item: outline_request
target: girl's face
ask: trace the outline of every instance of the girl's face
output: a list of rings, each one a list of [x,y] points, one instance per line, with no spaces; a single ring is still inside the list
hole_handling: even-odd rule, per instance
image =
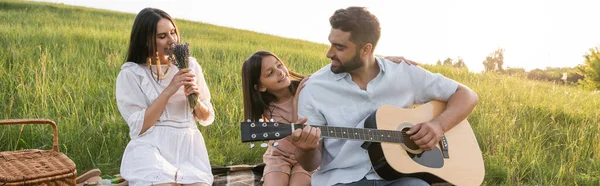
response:
[[[264,92],[273,92],[288,88],[291,83],[289,76],[289,72],[287,68],[278,60],[274,57],[269,55],[262,58],[261,73],[258,87],[259,91]]]
[[[174,26],[169,19],[163,18],[158,22],[157,26],[156,43],[156,47],[158,54],[159,58],[167,55],[164,49],[168,49],[172,44],[178,43],[177,42],[178,37],[175,31],[175,27]]]

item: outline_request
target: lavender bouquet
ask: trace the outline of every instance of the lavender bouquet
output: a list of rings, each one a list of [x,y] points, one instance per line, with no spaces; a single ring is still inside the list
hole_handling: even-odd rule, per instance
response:
[[[176,67],[180,69],[189,68],[189,55],[190,57],[189,44],[187,43],[184,44],[175,44],[171,47],[169,49],[168,48],[166,53],[168,54],[169,58],[174,64]],[[194,109],[199,105],[198,101],[197,96],[196,94],[191,94],[187,96],[188,101],[191,108]],[[186,90],[189,86],[185,86]]]

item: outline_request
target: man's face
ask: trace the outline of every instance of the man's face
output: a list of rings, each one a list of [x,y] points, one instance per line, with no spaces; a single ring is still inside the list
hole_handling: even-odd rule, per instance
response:
[[[359,51],[357,47],[354,43],[350,41],[351,33],[349,32],[345,32],[339,29],[334,29],[332,28],[328,39],[329,39],[331,45],[326,55],[327,57],[331,59],[331,72],[336,73],[350,72],[357,69],[362,67],[364,63],[362,61],[358,52]]]

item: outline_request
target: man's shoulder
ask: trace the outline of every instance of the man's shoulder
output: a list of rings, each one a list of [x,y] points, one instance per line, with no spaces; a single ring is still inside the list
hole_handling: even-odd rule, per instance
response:
[[[334,73],[330,71],[331,65],[332,64],[328,64],[317,71],[311,75],[310,79],[326,80],[326,79],[330,78],[330,76]]]
[[[399,73],[405,73],[409,71],[413,70],[414,67],[419,67],[415,65],[409,65],[409,64],[405,62],[397,63],[384,58],[377,57],[376,59],[377,59],[381,67],[382,66],[384,69],[384,71],[395,72],[392,74]]]
[[[305,92],[319,92],[322,88],[330,86],[332,82],[335,82],[333,78],[334,77],[334,73],[330,71],[330,64],[328,64],[310,75],[309,79],[305,82],[305,86],[302,90],[301,94]]]

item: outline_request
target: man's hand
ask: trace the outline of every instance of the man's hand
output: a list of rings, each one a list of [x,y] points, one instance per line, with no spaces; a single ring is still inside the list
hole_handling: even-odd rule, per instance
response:
[[[406,134],[410,135],[410,139],[414,141],[416,145],[417,145],[423,150],[432,150],[441,139],[444,133],[444,129],[440,123],[430,121],[428,122],[420,123],[412,127]]]
[[[297,129],[292,133],[291,138],[292,143],[298,148],[306,152],[311,151],[318,148],[321,134],[321,132],[320,128],[316,127],[312,127],[308,125],[306,125],[301,129]],[[295,123],[298,124],[304,124],[307,120],[307,118],[301,118]]]

